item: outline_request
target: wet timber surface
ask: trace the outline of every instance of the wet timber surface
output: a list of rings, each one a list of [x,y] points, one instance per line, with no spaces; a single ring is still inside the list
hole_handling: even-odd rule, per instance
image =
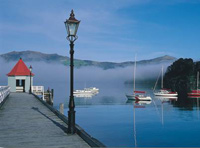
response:
[[[76,134],[70,135],[66,133],[67,128],[67,124],[66,124],[61,120],[52,112],[38,100],[32,95],[25,93],[11,93],[8,99],[4,105],[0,110],[0,147],[90,147],[83,139]]]

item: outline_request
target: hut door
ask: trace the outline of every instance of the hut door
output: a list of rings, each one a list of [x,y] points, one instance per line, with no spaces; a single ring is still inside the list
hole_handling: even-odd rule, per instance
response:
[[[21,86],[19,84],[19,80],[16,80],[16,86]]]
[[[23,92],[25,92],[25,80],[22,80],[22,82]]]
[[[25,92],[25,80],[17,79],[16,82],[16,92]]]

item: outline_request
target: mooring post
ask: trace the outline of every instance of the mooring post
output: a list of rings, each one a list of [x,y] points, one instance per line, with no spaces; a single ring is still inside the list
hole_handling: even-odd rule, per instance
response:
[[[51,89],[51,105],[53,105],[54,92],[54,89]]]
[[[61,114],[64,114],[64,103],[60,103],[59,109]]]

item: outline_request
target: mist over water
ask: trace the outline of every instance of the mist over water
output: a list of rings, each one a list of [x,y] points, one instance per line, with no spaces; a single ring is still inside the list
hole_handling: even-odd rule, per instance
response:
[[[14,64],[16,64],[12,62],[8,63],[2,59],[0,57],[0,86],[8,85],[7,84],[7,75],[13,67]]]
[[[144,108],[135,108],[132,101],[127,101],[125,94],[128,93],[132,93],[133,89],[133,84],[125,85],[124,82],[128,80],[133,80],[133,66],[129,66],[129,67],[104,70],[97,67],[83,67],[78,69],[74,68],[74,89],[82,89],[86,87],[96,87],[100,89],[99,94],[91,98],[75,98],[76,112],[76,123],[82,127],[88,133],[102,142],[109,147],[133,147],[135,144],[134,129],[134,125],[136,125],[137,138],[136,138],[138,147],[145,147],[152,146],[150,147],[181,146],[199,146],[198,133],[200,129],[199,122],[200,122],[199,105],[199,100],[197,99],[189,100],[187,97],[186,101],[182,99],[177,101],[163,101],[153,97],[152,89],[153,85],[141,84],[136,83],[136,88],[144,90],[152,96],[152,101],[148,104],[143,104]],[[69,88],[70,69],[64,65],[40,62],[25,62],[28,67],[32,64],[34,76],[34,86],[45,86],[45,90],[49,88],[54,90],[55,94],[54,101],[54,107],[58,109],[59,103],[65,103],[65,116],[68,112]],[[136,81],[147,79],[156,79],[160,73],[162,65],[160,64],[155,64],[153,65],[137,65],[136,76]],[[16,63],[16,62],[7,63],[0,59],[0,85],[7,85],[7,78],[6,74],[9,73]],[[165,70],[170,63],[164,65]]]
[[[74,70],[74,89],[82,89],[86,87],[95,87],[102,88],[99,90],[103,90],[105,86],[110,89],[113,89],[113,86],[120,88],[112,92],[123,90],[122,95],[127,91],[122,89],[124,89],[124,82],[128,80],[133,82],[133,77],[134,67],[132,66],[127,67],[123,68],[119,68],[104,70],[101,68],[90,66],[86,67],[76,68]],[[68,100],[69,92],[70,76],[70,67],[59,64],[40,62],[25,62],[28,68],[31,64],[33,68],[33,72],[35,75],[33,84],[36,86],[45,86],[45,90],[50,89],[54,89],[55,95],[55,99],[54,97],[55,104],[59,104],[63,100]],[[136,76],[136,81],[142,79],[140,80],[149,79],[156,79],[161,69],[162,64],[156,64],[152,65],[137,65]],[[6,74],[10,72],[17,62],[7,62],[1,59],[0,60],[0,85],[7,85],[7,78]],[[107,88],[102,92],[103,97],[112,97],[106,94],[110,92]],[[164,68],[166,69],[170,63],[165,63]]]

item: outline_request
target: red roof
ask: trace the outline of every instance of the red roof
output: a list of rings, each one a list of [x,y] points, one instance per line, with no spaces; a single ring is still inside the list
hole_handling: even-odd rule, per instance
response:
[[[28,67],[26,65],[21,58],[20,59],[14,67],[10,72],[10,73],[7,74],[7,76],[30,76],[30,71]],[[32,75],[33,76],[34,76],[33,72]]]

